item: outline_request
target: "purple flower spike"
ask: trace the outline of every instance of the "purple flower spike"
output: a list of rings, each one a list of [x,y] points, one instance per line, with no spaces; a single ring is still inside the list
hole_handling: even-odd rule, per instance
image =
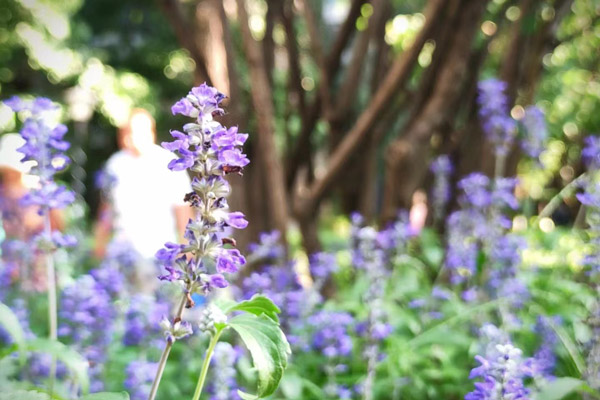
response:
[[[54,175],[59,171],[63,171],[70,163],[70,159],[63,153],[71,147],[63,138],[67,131],[67,126],[54,123],[49,112],[53,112],[59,107],[47,98],[38,98],[31,100],[24,100],[16,96],[4,102],[16,112],[28,111],[20,133],[25,143],[16,150],[24,155],[22,162],[35,161],[36,165],[30,172],[40,177],[40,183],[39,187],[30,191],[22,200],[25,206],[39,206],[39,213],[44,214],[48,209],[57,208],[63,208],[75,201],[75,194],[54,182]]]

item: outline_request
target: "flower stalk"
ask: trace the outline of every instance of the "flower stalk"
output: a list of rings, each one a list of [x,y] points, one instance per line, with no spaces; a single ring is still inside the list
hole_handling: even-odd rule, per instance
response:
[[[186,244],[167,243],[156,255],[165,271],[160,280],[179,283],[183,288],[183,297],[173,321],[163,320],[167,341],[148,400],[154,400],[172,346],[175,341],[193,333],[190,324],[181,320],[184,308],[195,307],[191,295],[195,293],[206,295],[216,289],[228,287],[228,282],[224,275],[236,272],[247,261],[235,247],[235,240],[227,236],[230,232],[229,228],[244,229],[248,223],[241,212],[229,212],[227,201],[231,189],[224,177],[230,173],[239,173],[250,162],[240,150],[248,135],[238,133],[236,127],[226,128],[212,118],[225,113],[219,103],[226,97],[211,86],[204,84],[194,88],[183,98],[173,105],[171,113],[185,115],[195,120],[184,125],[183,131],[171,130],[173,142],[163,142],[161,146],[177,155],[167,166],[172,171],[188,170],[195,176],[192,182],[192,192],[185,194],[184,200],[193,208],[195,217],[188,222],[184,236]],[[200,392],[206,375],[204,367],[198,387]],[[209,349],[205,362],[209,364],[214,344]]]
[[[150,400],[154,400],[156,396],[157,392],[168,358],[172,347],[174,342],[169,340],[167,340],[164,348],[160,358],[157,370],[156,375],[153,381],[148,399]],[[182,318],[184,307],[187,301],[187,296],[188,295],[184,294],[180,302],[175,316],[173,321],[178,321]]]
[[[215,334],[211,336],[211,340],[207,349],[198,380],[193,398],[193,400],[199,400],[202,392],[207,375],[209,367],[215,348],[222,333],[225,327],[217,328],[217,329]]]

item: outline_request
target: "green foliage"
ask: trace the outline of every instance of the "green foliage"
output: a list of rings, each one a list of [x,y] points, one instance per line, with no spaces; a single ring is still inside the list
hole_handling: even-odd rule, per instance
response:
[[[88,369],[88,360],[70,347],[60,342],[47,339],[38,338],[25,343],[25,350],[33,352],[39,352],[49,354],[66,365],[67,367],[76,379],[83,393],[87,393],[89,388]]]
[[[258,384],[257,393],[255,396],[247,394],[243,395],[245,400],[262,398],[270,395],[275,392],[286,368],[291,350],[286,338],[279,326],[273,319],[264,315],[243,314],[232,318],[227,324],[239,334],[242,340],[252,355],[253,362],[258,374]]]
[[[51,399],[48,394],[35,391],[19,390],[15,391],[11,391],[0,393],[0,400],[49,400]]]
[[[535,398],[535,400],[559,400],[564,398],[570,394],[576,392],[586,386],[585,382],[578,379],[567,377],[562,378],[558,378],[544,386],[540,392]]]
[[[25,340],[24,333],[20,324],[18,318],[12,311],[9,307],[2,303],[0,303],[0,327],[4,328],[9,335],[10,335],[14,342],[17,350],[19,350],[21,360],[24,360],[24,354],[21,350],[25,348]]]
[[[80,398],[79,400],[129,400],[129,396],[126,392],[114,393],[102,392],[100,393],[95,393],[86,395]]]
[[[279,322],[277,314],[281,313],[281,310],[268,298],[262,295],[255,295],[249,300],[245,300],[225,309],[224,312],[227,314],[237,311],[243,311],[258,316],[263,314],[277,323]]]

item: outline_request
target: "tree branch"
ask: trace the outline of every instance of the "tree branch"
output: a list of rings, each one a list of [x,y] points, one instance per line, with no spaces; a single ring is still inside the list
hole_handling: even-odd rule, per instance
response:
[[[296,199],[295,209],[298,214],[313,213],[324,195],[340,174],[349,158],[358,148],[392,98],[407,81],[425,42],[430,36],[432,31],[438,23],[442,15],[448,0],[430,0],[425,13],[426,17],[426,22],[409,49],[396,60],[377,91],[368,107],[364,111],[331,156],[329,166],[325,175],[317,179],[308,189],[308,195]]]
[[[291,189],[299,169],[310,157],[310,138],[320,114],[321,106],[321,96],[319,90],[313,102],[307,107],[303,118],[301,131],[295,147],[291,154],[286,165],[286,189]],[[351,5],[350,9],[344,23],[340,29],[327,59],[326,65],[328,76],[333,78],[339,69],[342,53],[355,30],[355,22],[360,14],[360,8],[369,0],[354,0]]]
[[[205,81],[209,84],[211,84],[206,65],[206,61],[201,48],[195,39],[196,35],[192,27],[187,20],[184,15],[177,0],[158,0],[159,5],[165,14],[178,40],[182,47],[189,51],[190,55],[196,64],[196,81]]]
[[[282,233],[282,239],[285,240],[285,234],[287,230],[287,203],[282,171],[279,160],[274,140],[274,113],[270,87],[266,73],[263,58],[258,44],[252,37],[248,22],[248,17],[244,0],[237,0],[238,13],[243,42],[244,51],[248,62],[252,88],[251,93],[255,113],[257,118],[258,130],[257,136],[259,151],[263,157],[266,188],[266,195],[272,220],[276,229]]]

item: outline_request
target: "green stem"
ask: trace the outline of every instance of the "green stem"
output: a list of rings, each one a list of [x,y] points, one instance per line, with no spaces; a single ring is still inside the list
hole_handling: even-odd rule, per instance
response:
[[[47,251],[46,256],[47,287],[48,303],[48,313],[49,335],[49,339],[53,341],[57,341],[57,299],[56,276],[53,256],[51,251]],[[49,374],[49,391],[52,396],[56,372],[57,360],[55,356],[52,356]],[[44,229],[46,237],[51,238],[51,230],[50,211],[46,206],[44,213]]]
[[[164,349],[160,359],[156,375],[152,384],[151,390],[148,399],[153,400],[155,399],[160,382],[173,344],[172,342],[167,341]],[[180,320],[187,300],[187,289],[182,298],[178,307],[176,315],[174,320]]]
[[[215,347],[223,331],[223,328],[217,330],[214,336],[212,336],[209,346],[207,350],[198,381],[193,398],[193,400],[199,400],[201,395],[204,384]]]
[[[495,169],[494,174],[495,178],[499,178],[503,176],[504,174],[505,167],[506,161],[506,155],[496,153],[495,160]]]
[[[587,174],[583,173],[563,188],[558,194],[553,197],[539,214],[537,219],[538,221],[543,218],[551,216],[554,212],[560,205],[564,199],[572,195],[579,185],[587,178]]]

